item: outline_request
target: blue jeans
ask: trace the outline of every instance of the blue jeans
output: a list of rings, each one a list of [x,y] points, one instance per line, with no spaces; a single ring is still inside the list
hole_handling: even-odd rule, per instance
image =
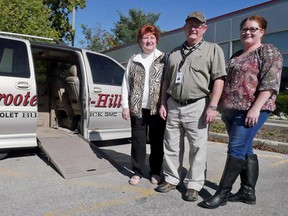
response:
[[[229,110],[225,110],[221,115],[222,119],[226,126],[227,132],[229,137],[228,148],[228,154],[241,159],[245,160],[245,155],[253,155],[253,140],[259,130],[268,118],[271,112],[265,111],[261,111],[258,120],[257,124],[251,127],[245,126],[245,119],[248,111]]]

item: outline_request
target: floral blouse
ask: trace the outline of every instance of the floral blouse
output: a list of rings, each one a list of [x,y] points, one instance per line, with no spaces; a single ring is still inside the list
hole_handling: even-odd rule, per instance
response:
[[[219,106],[223,110],[231,109],[238,110],[249,110],[256,99],[260,91],[267,90],[273,90],[272,96],[266,101],[261,110],[273,111],[276,109],[275,100],[280,88],[281,76],[283,60],[282,56],[277,48],[271,44],[265,44],[252,52],[239,56],[242,54],[243,50],[236,52],[231,58],[226,67],[227,75],[224,87]]]

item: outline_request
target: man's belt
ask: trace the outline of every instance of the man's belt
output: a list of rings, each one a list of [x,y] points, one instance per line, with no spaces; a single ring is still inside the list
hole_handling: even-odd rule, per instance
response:
[[[182,106],[184,106],[194,103],[199,100],[205,97],[200,97],[202,98],[194,99],[182,100],[178,100],[173,98],[174,101],[178,104]]]

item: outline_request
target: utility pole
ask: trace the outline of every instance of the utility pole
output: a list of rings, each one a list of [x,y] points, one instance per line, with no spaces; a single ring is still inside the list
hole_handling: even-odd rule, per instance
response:
[[[73,30],[72,39],[72,45],[74,48],[75,33],[76,35],[75,26],[75,7],[73,7],[72,12],[72,32]]]

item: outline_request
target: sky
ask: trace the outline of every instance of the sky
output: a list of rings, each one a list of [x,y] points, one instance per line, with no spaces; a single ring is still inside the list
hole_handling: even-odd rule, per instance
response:
[[[83,24],[90,28],[96,28],[96,26],[100,26],[100,28],[109,32],[115,27],[115,23],[120,19],[119,13],[127,16],[130,9],[138,9],[142,10],[144,14],[153,13],[160,13],[160,17],[156,23],[156,25],[160,27],[161,31],[170,31],[183,27],[185,19],[190,12],[196,11],[200,11],[205,14],[207,20],[208,19],[212,18],[242,9],[269,1],[270,0],[86,0],[86,7],[83,9],[79,9],[76,11],[74,16],[76,33],[75,38],[75,47],[79,46],[79,41],[84,39],[81,26]]]

